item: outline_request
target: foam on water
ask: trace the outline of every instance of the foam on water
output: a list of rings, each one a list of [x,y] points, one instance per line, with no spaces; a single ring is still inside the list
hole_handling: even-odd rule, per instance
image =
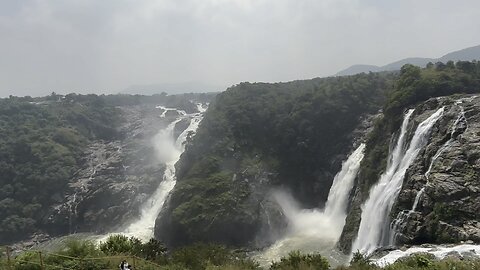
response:
[[[375,264],[381,267],[383,267],[393,263],[399,259],[417,253],[428,253],[433,255],[439,259],[444,259],[446,256],[456,252],[461,256],[469,256],[480,257],[480,245],[476,245],[464,244],[465,245],[449,246],[443,246],[421,247],[412,247],[404,251],[400,250],[391,251],[386,255],[374,261]]]

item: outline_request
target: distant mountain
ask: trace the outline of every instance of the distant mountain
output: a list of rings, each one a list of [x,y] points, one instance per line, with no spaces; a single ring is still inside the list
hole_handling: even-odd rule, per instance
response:
[[[418,66],[423,67],[430,62],[434,63],[436,62],[459,61],[463,61],[480,60],[480,45],[472,47],[449,53],[439,58],[408,58],[391,63],[383,66],[367,65],[354,65],[337,73],[336,76],[352,75],[364,72],[366,73],[370,72],[389,71],[399,70],[402,66],[406,64],[410,64]]]
[[[132,85],[125,89],[122,93],[127,94],[135,94],[148,95],[159,94],[163,92],[170,94],[192,93],[196,93],[203,92],[201,93],[212,92],[219,92],[225,89],[225,86],[221,86],[209,84],[201,82],[185,82],[183,83],[165,83],[142,85]]]

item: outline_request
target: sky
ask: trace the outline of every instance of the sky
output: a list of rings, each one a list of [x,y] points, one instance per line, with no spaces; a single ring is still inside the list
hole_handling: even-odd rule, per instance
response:
[[[58,93],[116,93],[135,85],[177,84],[210,86],[221,91],[226,87],[243,81],[258,82],[273,82],[329,76],[353,64],[371,64],[382,65],[407,57],[439,57],[449,52],[480,44],[480,0],[405,0],[399,1],[375,0],[0,0],[0,96],[46,95],[54,91]]]

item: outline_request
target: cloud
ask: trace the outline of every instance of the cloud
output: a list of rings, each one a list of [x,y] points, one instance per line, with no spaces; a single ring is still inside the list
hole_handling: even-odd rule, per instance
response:
[[[437,57],[449,51],[479,44],[480,26],[479,20],[480,2],[472,0],[457,1],[433,0],[418,1],[342,0],[89,0],[26,0],[22,1],[0,1],[0,96],[11,94],[23,95],[28,94],[37,95],[52,92],[117,92],[131,85],[198,81],[225,86],[243,81],[281,81],[329,75],[354,63],[382,64],[409,56]]]

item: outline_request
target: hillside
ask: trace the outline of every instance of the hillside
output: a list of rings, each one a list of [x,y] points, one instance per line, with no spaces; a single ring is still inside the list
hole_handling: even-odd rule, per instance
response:
[[[465,61],[480,60],[480,45],[472,47],[449,53],[441,57],[437,58],[408,58],[404,59],[388,64],[382,66],[368,65],[354,65],[339,72],[334,75],[339,76],[352,75],[364,72],[365,73],[371,72],[388,71],[398,71],[402,66],[406,64],[410,64],[421,67],[425,67],[429,62],[434,63],[441,62],[446,63],[449,61]]]
[[[104,231],[113,228],[138,215],[139,206],[156,186],[163,173],[163,165],[155,161],[155,154],[151,146],[151,139],[168,120],[159,117],[162,111],[155,106],[163,104],[180,108],[187,112],[197,111],[196,106],[189,101],[193,99],[208,101],[213,95],[199,94],[190,94],[174,96],[162,95],[150,96],[110,95],[106,96],[69,94],[65,96],[54,94],[47,97],[38,98],[24,97],[12,97],[0,100],[0,244],[29,238],[32,233],[48,233],[52,235],[60,235],[83,231]]]
[[[155,235],[169,246],[183,245],[199,241],[214,242],[237,246],[263,246],[283,235],[288,222],[277,202],[269,195],[273,188],[286,188],[304,209],[322,209],[334,176],[340,167],[340,163],[352,149],[353,145],[365,139],[364,134],[370,130],[362,121],[367,115],[377,113],[381,107],[384,113],[366,139],[367,149],[357,178],[348,216],[341,243],[348,252],[358,227],[360,206],[368,198],[369,190],[387,166],[389,146],[402,121],[402,115],[406,108],[418,106],[429,109],[428,114],[421,114],[418,108],[418,118],[423,120],[442,103],[434,105],[418,105],[433,97],[479,92],[479,64],[470,62],[459,62],[455,65],[441,64],[424,69],[409,65],[404,66],[398,76],[391,73],[374,73],[343,77],[318,79],[280,84],[255,84],[243,83],[229,89],[218,96],[207,112],[197,134],[190,143],[177,166],[178,182],[156,222]],[[474,239],[471,235],[464,237],[452,236],[451,241]],[[363,125],[363,132],[353,132]],[[417,160],[422,164],[427,164],[428,160]],[[451,118],[445,118],[446,123],[451,124]],[[443,102],[450,105],[453,98]],[[440,225],[432,223],[432,228]]]

